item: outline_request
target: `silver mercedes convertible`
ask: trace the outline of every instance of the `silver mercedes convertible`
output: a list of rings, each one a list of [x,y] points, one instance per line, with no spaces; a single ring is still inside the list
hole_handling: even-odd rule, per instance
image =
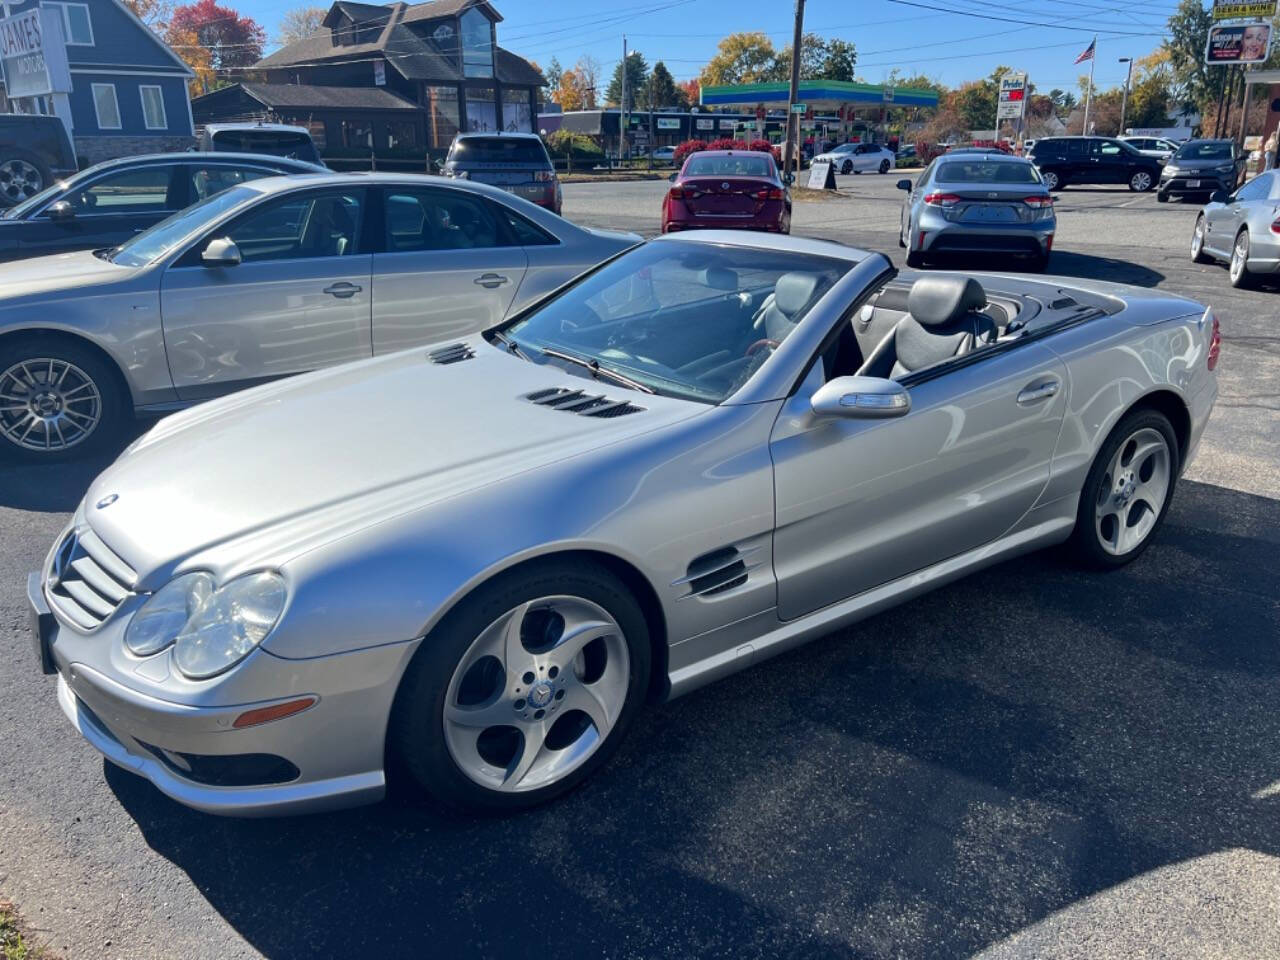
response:
[[[1181,473],[1195,452],[1217,393],[1218,322],[1203,305],[1157,292],[1062,278],[897,274],[884,256],[819,241],[710,232],[655,240],[624,252],[486,332],[254,388],[172,416],[141,437],[98,479],[28,586],[36,651],[69,721],[102,753],[182,803],[216,813],[261,816],[377,800],[391,768],[440,802],[467,810],[502,811],[544,802],[581,783],[606,763],[644,703],[672,698],[975,570],[1034,549],[1067,542],[1083,562],[1104,570],[1132,561],[1156,538]]]

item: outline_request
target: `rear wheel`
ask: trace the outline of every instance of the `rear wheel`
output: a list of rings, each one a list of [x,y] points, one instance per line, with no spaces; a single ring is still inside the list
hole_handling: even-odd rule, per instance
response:
[[[1064,185],[1064,181],[1058,172],[1051,170],[1046,170],[1041,172],[1042,179],[1047,189],[1054,191],[1062,189]]]
[[[926,262],[925,258],[922,252],[909,250],[906,256],[906,263],[908,267],[915,268],[921,268],[925,266]]]
[[[1146,548],[1163,521],[1174,492],[1180,455],[1175,433],[1167,417],[1154,410],[1142,409],[1127,414],[1104,441],[1082,488],[1072,543],[1078,557],[1089,566],[1106,569],[1122,566],[1137,558]]]
[[[52,182],[52,175],[47,165],[38,157],[25,151],[9,149],[0,153],[0,207],[13,205],[25,200],[39,192]]]
[[[882,175],[887,174],[890,168],[890,161],[886,158],[881,161],[878,172]]]
[[[1252,286],[1254,281],[1254,276],[1248,268],[1248,260],[1250,252],[1250,241],[1247,229],[1242,229],[1237,236],[1233,248],[1229,264],[1229,273],[1231,285],[1237,288],[1248,288]]]
[[[1145,192],[1151,190],[1155,183],[1154,179],[1149,172],[1140,170],[1132,174],[1128,182],[1129,189],[1134,192]]]
[[[63,460],[99,452],[118,436],[129,413],[129,401],[114,369],[96,353],[81,344],[55,337],[29,336],[0,344],[0,450],[12,457],[34,462]]]
[[[646,621],[633,596],[619,580],[594,564],[556,561],[501,576],[470,595],[427,636],[405,674],[392,716],[388,743],[415,784],[448,806],[472,811],[499,812],[527,808],[559,796],[586,780],[615,751],[640,706],[649,682],[650,650]]]
[[[1203,214],[1200,214],[1196,222],[1191,240],[1191,260],[1196,263],[1209,263],[1212,259],[1204,253],[1204,243],[1207,230],[1207,222]]]
[[[847,175],[853,172],[853,166],[851,160],[846,160],[843,164],[841,168],[841,174]]]

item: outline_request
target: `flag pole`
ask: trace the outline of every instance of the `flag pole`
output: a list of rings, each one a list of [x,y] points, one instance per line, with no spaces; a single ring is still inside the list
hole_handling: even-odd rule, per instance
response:
[[[1088,86],[1086,93],[1086,100],[1083,119],[1082,135],[1089,135],[1088,120],[1094,73],[1094,68],[1097,59],[1096,50],[1096,35],[1094,35],[1093,42],[1091,46],[1092,51],[1092,55],[1090,59],[1090,70]]]

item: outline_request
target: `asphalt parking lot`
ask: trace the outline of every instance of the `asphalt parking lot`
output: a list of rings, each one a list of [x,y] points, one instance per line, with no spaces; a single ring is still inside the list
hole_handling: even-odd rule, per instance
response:
[[[550,957],[987,958],[1280,957],[1280,714],[1274,709],[1280,649],[1280,288],[1233,292],[1222,267],[1191,265],[1186,250],[1196,207],[1105,188],[1063,192],[1052,271],[1170,289],[1213,305],[1222,323],[1221,397],[1197,459],[1180,484],[1166,526],[1142,560],[1110,576],[1083,574],[1052,552],[1001,565],[645,714],[615,761],[583,789],[553,806],[506,820],[454,819],[405,799],[341,813],[277,821],[227,821],[184,810],[135,777],[108,766],[61,718],[49,679],[38,674],[26,635],[25,583],[101,463],[0,470],[0,888],[55,951],[77,958]],[[900,197],[891,176],[841,177],[842,198],[796,205],[793,231],[881,249],[902,264],[895,238]],[[589,224],[655,233],[663,182],[565,185],[565,215]]]

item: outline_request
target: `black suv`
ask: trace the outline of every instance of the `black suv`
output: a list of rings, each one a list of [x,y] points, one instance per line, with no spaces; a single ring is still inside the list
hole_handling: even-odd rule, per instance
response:
[[[1219,190],[1229,193],[1235,190],[1246,164],[1246,156],[1233,140],[1225,139],[1192,140],[1181,145],[1165,164],[1160,178],[1157,200],[1166,203],[1170,195],[1200,195],[1206,197]]]
[[[1107,137],[1076,136],[1043,138],[1036,141],[1030,155],[1050,190],[1059,190],[1069,184],[1127,184],[1131,191],[1144,192],[1153,189],[1159,181],[1161,167],[1157,158],[1145,155],[1124,141]]]
[[[33,196],[57,179],[76,172],[77,164],[70,139],[61,121],[57,117],[11,114],[0,115],[0,208],[7,207]]]

